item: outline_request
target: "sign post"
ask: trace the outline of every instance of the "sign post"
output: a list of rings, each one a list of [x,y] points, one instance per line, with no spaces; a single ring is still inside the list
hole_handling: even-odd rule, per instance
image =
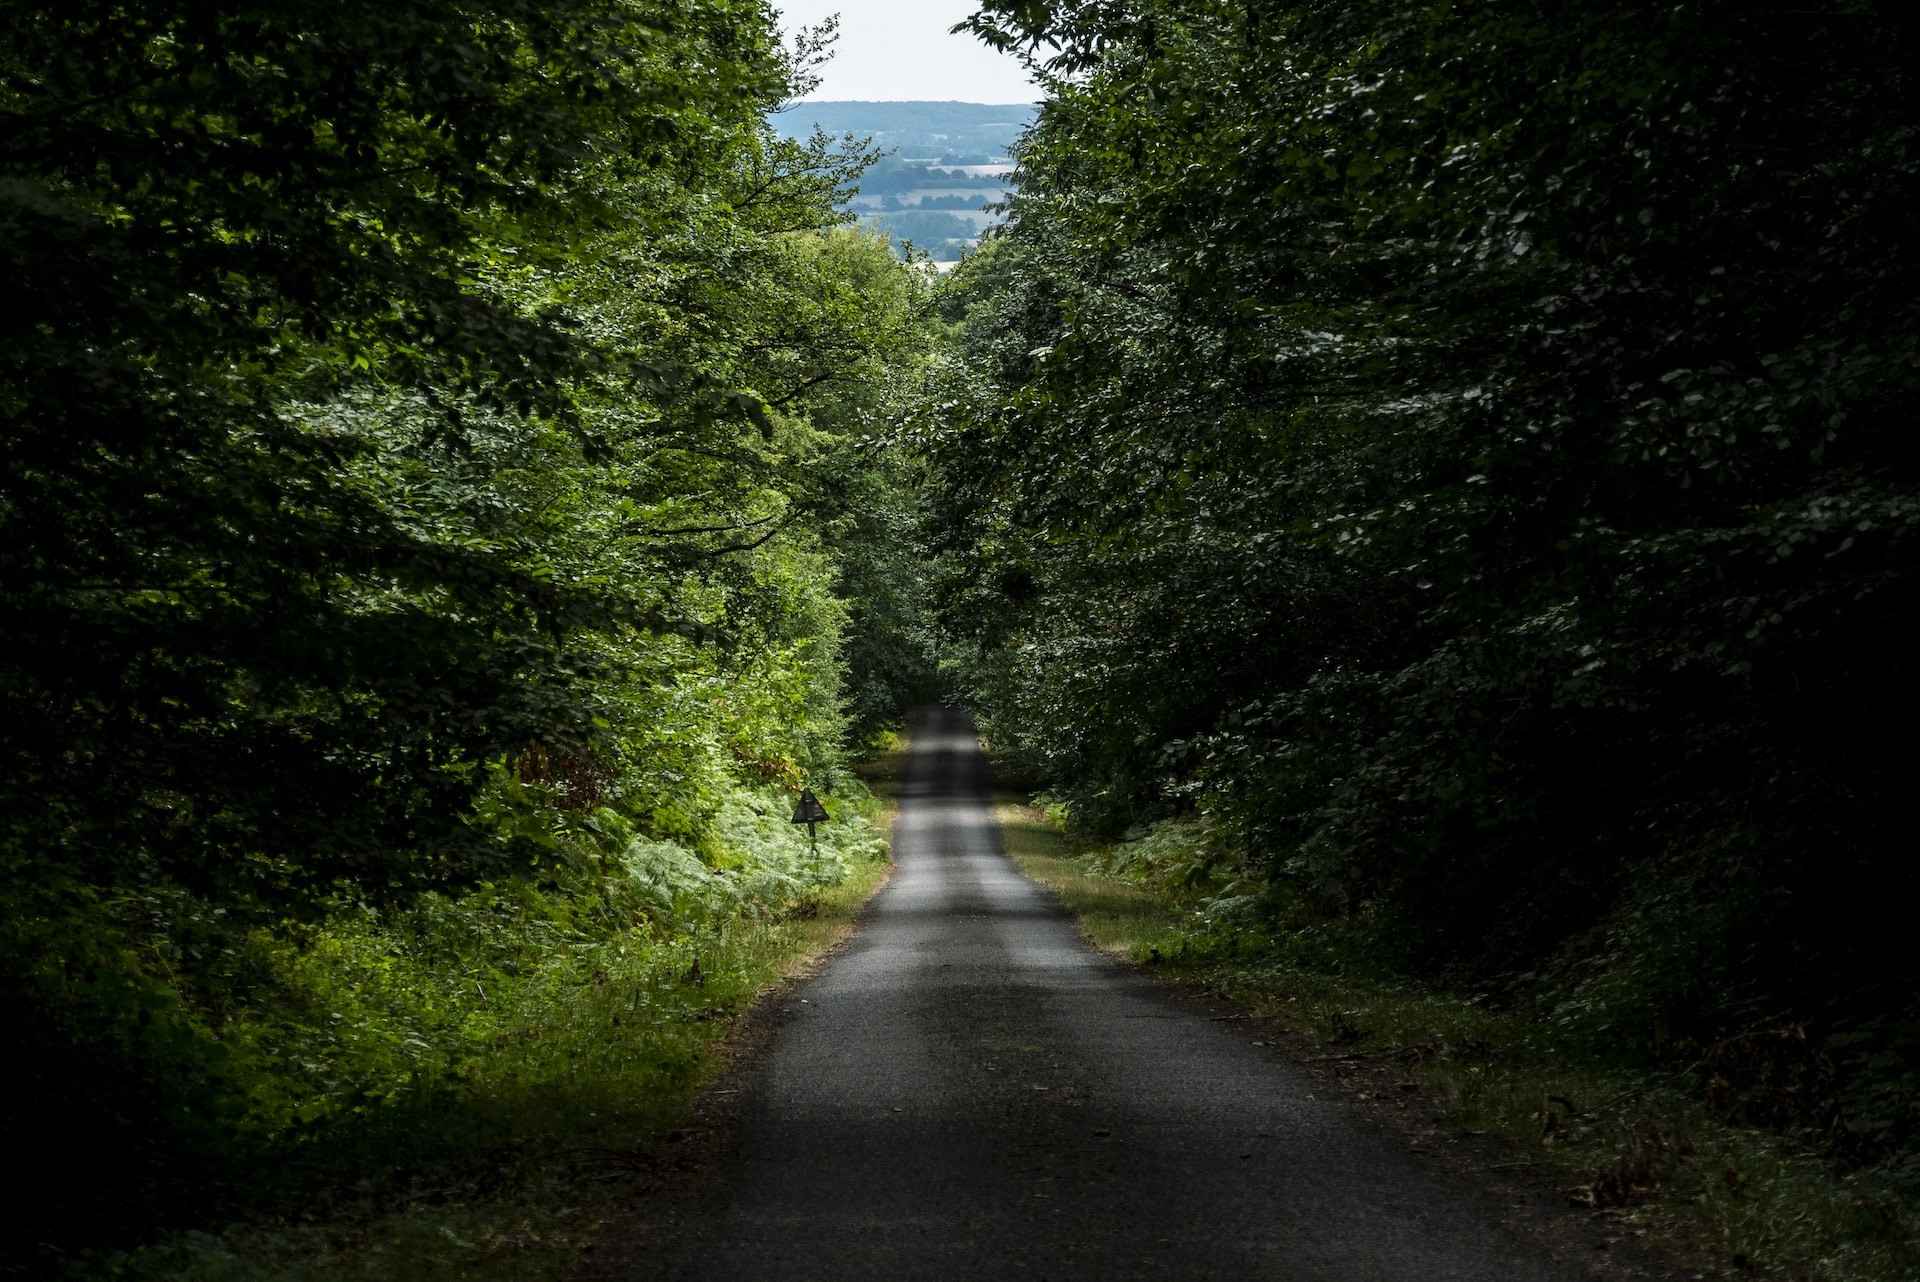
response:
[[[828,813],[811,789],[804,789],[791,819],[793,823],[806,823],[809,832],[810,847],[817,849],[816,823],[828,821],[829,817]]]

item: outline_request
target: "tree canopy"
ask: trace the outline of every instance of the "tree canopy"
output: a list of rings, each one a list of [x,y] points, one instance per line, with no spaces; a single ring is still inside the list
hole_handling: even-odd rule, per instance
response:
[[[1884,1067],[1911,1053],[1913,961],[1902,939],[1907,752],[1875,731],[1911,717],[1920,689],[1902,656],[1919,512],[1906,414],[1916,390],[1916,265],[1904,212],[1915,198],[1912,19],[1888,5],[1425,5],[1173,0],[995,3],[970,23],[984,38],[1037,59],[1049,96],[1023,146],[1009,227],[957,274],[946,305],[960,332],[923,431],[938,482],[934,527],[948,567],[935,590],[1001,741],[1045,771],[1085,823],[1115,832],[1169,814],[1195,814],[1264,873],[1266,929],[1361,923],[1417,973],[1467,975],[1539,1001],[1545,1018],[1624,1050],[1677,1057],[1758,1027],[1812,1027],[1845,1101],[1812,1121],[1860,1152],[1915,1134]],[[1758,1116],[1800,1106],[1757,1085],[1742,1097]]]
[[[751,856],[725,835],[744,794],[833,775],[851,729],[886,721],[919,676],[909,652],[918,599],[878,579],[909,504],[902,467],[874,447],[924,360],[925,280],[834,212],[868,154],[774,135],[765,113],[805,86],[810,45],[784,50],[762,0],[511,0],[143,5],[22,1],[0,6],[0,234],[10,289],[1,347],[0,754],[6,1015],[41,1088],[26,1106],[97,1132],[60,1138],[45,1196],[82,1199],[114,1223],[169,1193],[154,1172],[286,1121],[258,1103],[297,1057],[247,1032],[277,1004],[297,1006],[329,937],[373,910],[396,922],[452,897],[484,916],[506,886],[575,906],[636,895],[631,851],[691,850],[720,870]],[[306,1121],[382,1089],[347,1057]],[[116,1146],[141,1155],[105,1180],[84,1169]]]

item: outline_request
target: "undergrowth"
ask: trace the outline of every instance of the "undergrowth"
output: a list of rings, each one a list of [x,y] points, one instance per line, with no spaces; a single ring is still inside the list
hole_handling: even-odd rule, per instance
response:
[[[1897,1167],[1842,1169],[1808,1137],[1739,1125],[1714,1108],[1696,1073],[1653,1065],[1555,1027],[1550,1011],[1517,999],[1414,984],[1398,969],[1390,925],[1363,919],[1318,923],[1257,892],[1237,861],[1218,850],[1198,821],[1168,821],[1120,842],[1096,843],[1066,834],[1064,808],[1044,797],[1028,806],[1003,793],[998,813],[1009,851],[1024,870],[1058,894],[1096,946],[1228,999],[1308,1042],[1316,1060],[1347,1073],[1363,1096],[1375,1077],[1391,1077],[1398,1088],[1390,1105],[1424,1139],[1494,1132],[1519,1149],[1512,1168],[1532,1168],[1626,1237],[1649,1238],[1719,1274],[1830,1282],[1909,1282],[1920,1275],[1920,1211]]]
[[[698,849],[641,835],[611,810],[584,819],[586,863],[542,880],[487,886],[461,897],[429,896],[401,913],[348,903],[302,928],[250,932],[232,966],[247,975],[252,999],[244,1009],[200,1013],[206,1034],[223,1045],[228,1082],[244,1084],[226,1182],[211,1198],[227,1215],[226,1225],[173,1233],[145,1247],[64,1258],[68,1277],[133,1282],[301,1282],[324,1279],[547,1279],[560,1275],[597,1234],[644,1147],[683,1116],[694,1092],[716,1067],[715,1046],[761,991],[837,940],[886,874],[888,803],[852,778],[827,799],[835,819],[819,828],[817,848],[788,818],[792,800],[781,787],[741,787],[725,798]]]

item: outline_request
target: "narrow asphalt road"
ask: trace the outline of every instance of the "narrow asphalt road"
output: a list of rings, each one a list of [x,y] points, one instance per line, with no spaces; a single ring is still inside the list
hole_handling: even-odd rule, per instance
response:
[[[1533,1253],[1492,1226],[1490,1204],[1419,1169],[1399,1147],[1314,1095],[1307,1077],[1083,944],[1072,922],[1005,857],[986,797],[987,772],[969,720],[954,711],[919,714],[894,846],[899,869],[849,948],[786,1000],[790,1011],[749,1091],[738,1156],[721,1192],[644,1269],[649,1276],[689,1279],[989,1279],[1009,1274],[1058,1280],[1141,1278],[1561,1282],[1580,1276]]]

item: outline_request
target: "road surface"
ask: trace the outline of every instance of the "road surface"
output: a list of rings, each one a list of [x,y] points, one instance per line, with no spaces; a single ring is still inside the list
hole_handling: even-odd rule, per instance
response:
[[[1492,1205],[1415,1166],[1402,1148],[1322,1099],[1304,1074],[1082,943],[1071,920],[1003,855],[987,798],[987,772],[969,721],[950,709],[918,715],[895,840],[898,870],[848,949],[784,999],[785,1021],[748,1089],[737,1159],[713,1200],[641,1267],[651,1278],[833,1281],[860,1279],[1284,1279],[1288,1282],[1561,1282],[1582,1276],[1537,1255],[1492,1225]]]

